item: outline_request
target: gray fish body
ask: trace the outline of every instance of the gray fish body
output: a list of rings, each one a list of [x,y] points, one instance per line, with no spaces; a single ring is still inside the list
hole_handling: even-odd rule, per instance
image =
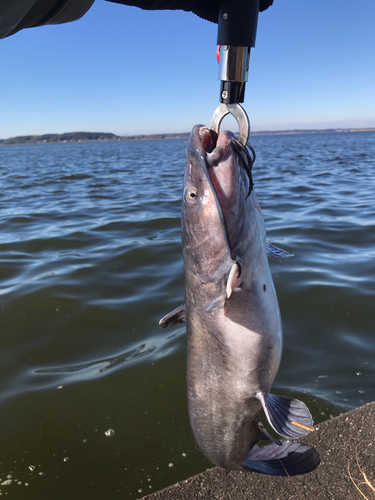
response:
[[[188,356],[187,361],[187,377],[189,416],[197,447],[215,464],[230,468],[238,468],[252,447],[260,438],[256,417],[262,406],[256,394],[269,392],[279,366],[282,347],[282,330],[277,299],[267,259],[265,224],[253,189],[247,200],[248,180],[231,145],[229,133],[222,137],[223,152],[216,165],[212,166],[211,178],[217,180],[215,186],[223,209],[233,250],[241,267],[241,283],[221,305],[210,307],[212,303],[220,297],[224,299],[228,278],[233,262],[225,243],[215,200],[207,179],[202,174],[201,161],[206,161],[206,152],[199,136],[200,127],[195,127],[187,149],[187,158],[184,183],[185,199],[190,186],[198,191],[193,205],[189,198],[183,202],[182,219],[182,235],[186,286],[185,307],[186,313]]]
[[[189,418],[197,447],[211,462],[224,468],[250,470],[273,475],[291,475],[308,473],[319,465],[319,456],[315,450],[307,445],[286,441],[281,442],[271,437],[260,422],[259,413],[262,408],[270,425],[280,435],[288,439],[299,438],[312,430],[313,420],[305,404],[297,399],[269,394],[279,367],[282,349],[282,328],[278,303],[268,263],[267,253],[282,259],[292,255],[266,242],[265,224],[252,185],[246,150],[237,143],[231,132],[221,132],[219,137],[206,127],[197,125],[193,130],[187,147],[182,212],[182,238],[186,287],[184,303],[160,320],[162,328],[186,321],[187,333],[187,383]],[[258,441],[271,438],[276,443],[261,448],[256,445]]]

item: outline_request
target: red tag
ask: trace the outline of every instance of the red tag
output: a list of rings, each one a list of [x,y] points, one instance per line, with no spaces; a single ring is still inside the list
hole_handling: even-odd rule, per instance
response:
[[[218,45],[216,53],[217,61],[219,65],[220,62],[220,50],[221,46],[219,45]]]

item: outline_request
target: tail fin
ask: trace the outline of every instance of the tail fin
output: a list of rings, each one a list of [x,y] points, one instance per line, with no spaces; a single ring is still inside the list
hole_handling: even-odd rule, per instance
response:
[[[277,433],[285,438],[290,439],[298,438],[306,435],[313,430],[313,419],[306,405],[301,401],[291,398],[267,393],[265,394],[259,392],[257,396],[261,402],[268,421],[272,427]]]
[[[289,476],[299,475],[311,472],[319,465],[320,461],[319,455],[315,449],[302,443],[285,441],[279,446],[273,443],[263,447],[256,445],[252,448],[242,464],[243,468],[255,471],[259,473],[277,476]]]

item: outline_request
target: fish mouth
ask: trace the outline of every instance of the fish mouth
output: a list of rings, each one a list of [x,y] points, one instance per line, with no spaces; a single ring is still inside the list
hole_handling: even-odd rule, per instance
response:
[[[216,147],[217,142],[218,138],[218,134],[214,131],[208,128],[208,127],[204,126],[200,127],[198,132],[200,137],[202,146],[204,149],[206,153],[212,153],[212,152]]]
[[[254,185],[252,177],[252,168],[256,157],[255,152],[251,145],[248,142],[247,144],[252,154],[252,158],[248,149],[240,143],[232,132],[226,130],[219,133],[219,135],[214,131],[205,126],[201,126],[198,130],[202,148],[206,154],[206,161],[209,167],[213,167],[218,165],[227,159],[231,155],[235,155],[238,157],[239,163],[246,173],[249,181],[249,186],[246,198],[250,195]],[[211,177],[212,170],[209,168],[208,171]]]

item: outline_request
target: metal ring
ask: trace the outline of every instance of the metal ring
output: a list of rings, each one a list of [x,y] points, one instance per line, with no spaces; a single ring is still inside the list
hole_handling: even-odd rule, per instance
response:
[[[220,126],[222,121],[224,117],[230,114],[235,118],[238,124],[239,128],[239,134],[238,141],[245,146],[248,141],[250,130],[250,124],[249,119],[244,109],[238,103],[234,104],[227,104],[221,103],[217,108],[214,113],[211,121],[210,128],[219,134]]]

